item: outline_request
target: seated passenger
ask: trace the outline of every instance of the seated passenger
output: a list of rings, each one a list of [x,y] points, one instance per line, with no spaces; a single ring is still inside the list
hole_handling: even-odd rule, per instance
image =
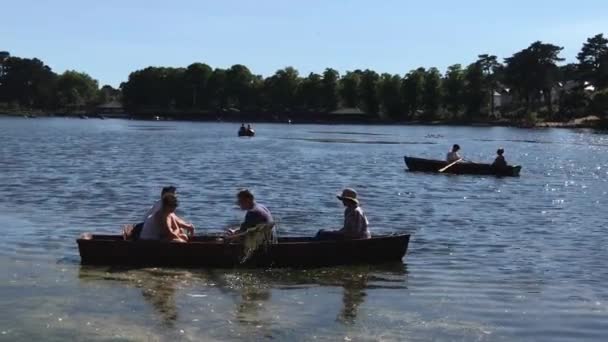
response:
[[[153,214],[161,209],[162,203],[162,198],[167,194],[172,194],[176,196],[176,187],[172,186],[166,186],[168,187],[163,187],[161,191],[161,196],[159,200],[155,201],[155,202],[151,208],[149,208],[144,217],[143,220],[145,223],[146,218]]]
[[[452,163],[462,159],[462,158],[458,152],[460,150],[460,146],[458,144],[454,144],[456,145],[453,145],[452,151],[447,154],[446,160],[448,163]]]
[[[320,230],[315,237],[318,239],[359,239],[372,238],[368,228],[369,222],[359,204],[356,191],[352,189],[344,189],[341,195],[337,196],[342,202],[345,207],[343,228],[336,231],[330,231]]]
[[[503,155],[504,153],[504,149],[501,148],[497,150],[497,156],[495,160],[492,165],[492,167],[497,168],[504,168],[508,166],[506,160]]]
[[[160,210],[162,206],[162,199],[165,195],[170,194],[176,196],[176,187],[172,186],[166,186],[161,191],[161,199],[157,200],[153,205],[146,213],[144,217],[142,222],[131,226],[133,228],[128,231],[125,231],[125,239],[130,240],[135,240],[139,239],[142,230],[145,222],[148,217],[154,214]],[[175,218],[181,229],[188,231],[192,236],[195,229],[193,225],[184,221],[176,215]]]
[[[148,217],[145,221],[141,232],[140,239],[145,240],[163,240],[179,242],[188,242],[188,235],[183,233],[179,222],[182,221],[175,213],[178,203],[176,196],[172,194],[166,194],[162,199],[161,209]],[[194,228],[188,231],[192,234],[194,233]]]
[[[240,209],[247,211],[243,222],[238,229],[233,229],[229,230],[229,234],[243,233],[247,231],[247,229],[254,227],[261,224],[272,224],[274,221],[271,212],[264,206],[256,202],[253,193],[248,190],[242,190],[237,195],[237,203]]]
[[[245,135],[247,132],[247,128],[246,128],[244,123],[243,122],[239,130],[238,134],[241,135]]]

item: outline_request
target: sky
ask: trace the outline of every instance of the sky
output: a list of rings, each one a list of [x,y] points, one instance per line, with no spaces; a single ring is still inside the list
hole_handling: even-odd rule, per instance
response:
[[[35,0],[5,1],[0,5],[0,51],[8,51],[15,56],[41,59],[56,72],[74,70],[86,72],[104,84],[115,86],[127,80],[129,72],[149,66],[185,67],[194,62],[204,62],[213,67],[226,68],[234,64],[243,64],[256,74],[267,76],[286,66],[293,66],[303,75],[330,67],[341,71],[370,68],[380,73],[404,74],[417,67],[438,67],[443,73],[448,65],[472,63],[479,54],[488,53],[505,58],[539,40],[565,47],[561,56],[573,62],[585,39],[599,33],[608,34],[608,1],[604,0],[541,0],[480,1],[466,0],[374,0],[163,0]]]

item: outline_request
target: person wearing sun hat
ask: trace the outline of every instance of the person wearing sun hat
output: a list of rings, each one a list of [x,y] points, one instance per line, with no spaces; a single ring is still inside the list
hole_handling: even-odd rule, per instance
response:
[[[369,223],[360,205],[356,191],[350,188],[346,188],[337,197],[343,204],[346,208],[344,214],[344,223],[342,229],[335,231],[330,231],[320,230],[317,234],[317,239],[363,239],[371,237],[368,227]]]

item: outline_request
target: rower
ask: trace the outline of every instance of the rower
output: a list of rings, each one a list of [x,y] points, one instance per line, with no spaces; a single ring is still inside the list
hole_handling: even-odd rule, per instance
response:
[[[357,192],[353,189],[347,188],[342,191],[341,195],[336,196],[341,201],[346,208],[344,214],[344,223],[342,229],[335,231],[329,231],[321,230],[317,233],[316,238],[321,240],[326,239],[363,239],[372,238],[368,227],[369,223],[357,198]]]
[[[454,144],[451,151],[449,152],[448,153],[446,159],[448,163],[451,163],[459,160],[462,159],[462,158],[458,152],[460,151],[460,147],[458,144]]]
[[[230,229],[229,234],[244,233],[249,229],[261,224],[270,224],[275,223],[271,213],[268,208],[256,202],[253,193],[249,190],[245,189],[237,192],[237,204],[239,208],[246,211],[246,214],[243,222],[238,229]]]
[[[240,128],[238,133],[240,134],[238,135],[245,135],[247,132],[247,128],[246,128],[244,123],[243,122]]]
[[[255,132],[249,123],[247,126],[247,130],[246,128],[248,134],[251,135],[253,135]]]
[[[507,162],[503,155],[504,154],[504,150],[503,148],[499,148],[497,151],[497,156],[492,164],[492,167],[497,168],[504,168],[508,166]]]

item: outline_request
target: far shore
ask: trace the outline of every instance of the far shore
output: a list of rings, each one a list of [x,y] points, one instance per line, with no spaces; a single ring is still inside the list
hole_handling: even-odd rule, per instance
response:
[[[546,128],[558,128],[575,129],[579,128],[598,129],[608,129],[608,123],[595,116],[588,116],[564,122],[554,121],[539,121],[531,123],[514,122],[506,119],[469,121],[455,120],[434,120],[430,121],[418,120],[403,121],[385,120],[365,115],[331,115],[324,113],[307,116],[302,114],[262,115],[255,115],[244,113],[227,113],[196,115],[189,114],[179,115],[164,113],[157,115],[142,114],[136,115],[117,113],[104,113],[94,114],[82,112],[78,113],[53,113],[34,110],[30,111],[8,112],[0,112],[0,116],[9,117],[39,118],[54,117],[60,117],[80,119],[116,119],[150,121],[180,121],[203,122],[223,122],[239,124],[244,123],[274,123],[307,124],[336,125],[346,124],[353,125],[365,125],[442,126],[485,127]]]

